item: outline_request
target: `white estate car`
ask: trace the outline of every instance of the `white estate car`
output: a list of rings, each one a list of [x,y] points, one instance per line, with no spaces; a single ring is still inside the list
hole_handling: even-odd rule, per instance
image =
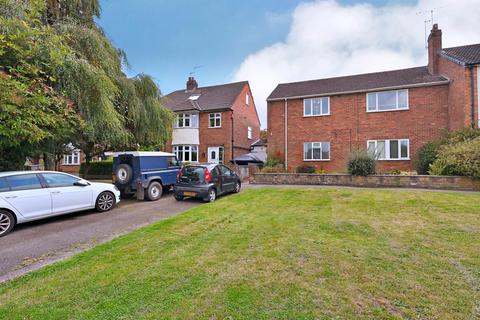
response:
[[[16,171],[14,172],[0,172],[0,237],[10,232],[14,225],[53,216],[94,208],[101,212],[111,210],[120,200],[120,191],[112,184],[90,182],[69,174],[52,171]]]

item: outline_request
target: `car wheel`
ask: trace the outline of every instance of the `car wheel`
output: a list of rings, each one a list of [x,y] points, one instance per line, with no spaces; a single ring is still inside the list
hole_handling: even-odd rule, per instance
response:
[[[174,193],[174,196],[175,200],[180,201],[184,200],[184,196],[176,193]]]
[[[155,201],[159,199],[162,195],[163,188],[160,182],[155,181],[150,183],[147,189],[147,199],[151,201]]]
[[[13,228],[15,224],[15,219],[12,213],[9,212],[5,210],[0,210],[0,237],[7,235]]]
[[[127,164],[120,164],[117,168],[115,172],[116,180],[116,182],[122,185],[125,185],[129,183],[133,176],[133,171],[131,166]]]
[[[239,193],[241,189],[241,184],[238,180],[235,184],[233,192],[235,193]]]
[[[114,207],[115,203],[115,197],[113,193],[107,191],[100,193],[100,194],[97,198],[95,207],[97,211],[101,212],[105,212],[110,210]]]
[[[207,198],[204,200],[207,202],[214,202],[216,199],[217,194],[215,189],[210,189],[208,192]]]

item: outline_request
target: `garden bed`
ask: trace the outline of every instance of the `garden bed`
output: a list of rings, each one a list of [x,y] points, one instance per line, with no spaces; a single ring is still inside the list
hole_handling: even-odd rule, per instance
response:
[[[341,186],[364,187],[388,187],[411,188],[441,189],[450,190],[473,191],[480,191],[480,180],[476,180],[465,177],[457,176],[408,175],[382,175],[360,176],[354,176],[347,174],[311,174],[289,173],[256,173],[252,182],[258,184],[282,184],[305,185],[318,185]]]

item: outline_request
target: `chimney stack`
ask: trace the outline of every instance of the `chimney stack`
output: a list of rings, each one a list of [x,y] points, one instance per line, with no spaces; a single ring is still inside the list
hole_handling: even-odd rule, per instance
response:
[[[190,76],[186,84],[186,91],[194,91],[198,88],[198,84],[194,77]]]
[[[428,69],[430,73],[434,75],[438,74],[438,67],[439,53],[442,48],[442,31],[438,28],[438,24],[434,24],[432,28],[431,32],[428,38]]]

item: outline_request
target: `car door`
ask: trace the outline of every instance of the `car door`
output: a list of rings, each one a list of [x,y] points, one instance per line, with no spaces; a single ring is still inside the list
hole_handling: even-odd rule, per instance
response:
[[[35,219],[41,217],[47,216],[52,214],[52,201],[50,192],[42,184],[37,174],[34,173],[30,174],[21,174],[4,177],[10,187],[10,191],[0,193],[0,197],[1,197],[16,209],[18,213],[22,215],[26,219]]]
[[[53,214],[58,214],[77,211],[94,207],[93,191],[90,185],[75,185],[80,179],[71,175],[60,173],[41,173],[47,185],[52,197],[52,210]]]
[[[214,167],[211,171],[212,179],[212,181],[215,185],[216,191],[217,189],[217,194],[221,194],[224,192],[222,184],[223,179],[220,171],[218,167]]]
[[[228,168],[222,165],[218,166],[220,170],[222,178],[222,186],[223,192],[229,192],[233,191],[235,182],[235,178],[232,171]]]

